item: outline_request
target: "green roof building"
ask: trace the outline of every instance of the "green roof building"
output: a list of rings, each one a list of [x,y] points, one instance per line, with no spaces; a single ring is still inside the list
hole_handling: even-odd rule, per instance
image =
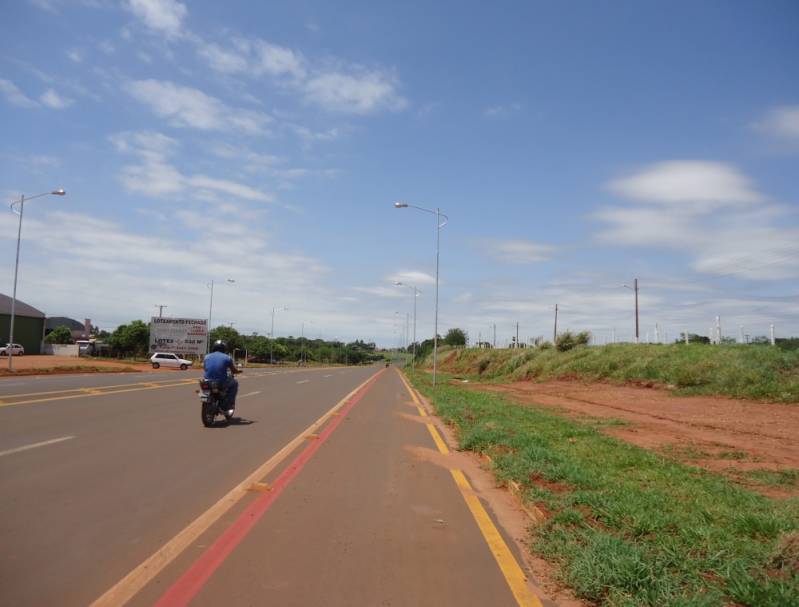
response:
[[[17,299],[15,310],[14,342],[23,346],[26,354],[40,354],[45,324],[45,314],[39,310]],[[0,293],[0,341],[4,344],[9,342],[12,297]]]

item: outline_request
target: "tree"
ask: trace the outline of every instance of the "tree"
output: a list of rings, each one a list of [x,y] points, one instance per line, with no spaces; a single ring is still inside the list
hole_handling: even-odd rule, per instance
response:
[[[66,325],[61,325],[52,330],[45,338],[45,341],[50,344],[68,344],[72,343],[71,330]]]
[[[109,337],[108,342],[111,348],[118,354],[130,355],[142,354],[146,354],[149,348],[149,326],[140,320],[134,320],[131,323],[117,327]]]
[[[211,345],[216,341],[221,339],[226,342],[228,350],[228,354],[232,354],[235,349],[243,351],[245,345],[243,336],[231,326],[218,326],[212,330],[211,330],[209,339]]]
[[[453,346],[465,346],[467,339],[467,333],[463,330],[459,328],[450,328],[447,333],[443,340],[446,345]]]

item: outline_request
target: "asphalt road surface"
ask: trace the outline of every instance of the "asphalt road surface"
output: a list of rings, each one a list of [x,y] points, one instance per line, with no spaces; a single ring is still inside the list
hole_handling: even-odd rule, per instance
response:
[[[241,377],[236,421],[205,429],[201,424],[195,372],[0,378],[0,604],[20,606],[63,605],[256,605],[305,606],[540,605],[497,527],[461,473],[419,459],[408,447],[447,450],[434,428],[411,418],[424,414],[395,369],[361,368],[249,370]]]

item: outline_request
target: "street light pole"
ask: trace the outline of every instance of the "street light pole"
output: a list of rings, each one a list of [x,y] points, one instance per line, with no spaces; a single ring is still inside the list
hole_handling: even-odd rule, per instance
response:
[[[13,352],[14,336],[15,314],[18,273],[21,239],[21,231],[24,209],[24,204],[26,200],[31,200],[40,197],[50,195],[64,196],[65,192],[63,188],[56,190],[36,195],[26,198],[23,194],[18,201],[14,201],[9,205],[12,212],[17,213],[19,217],[14,278],[10,319],[9,332],[8,363],[8,367],[9,371],[13,371]],[[19,205],[19,212],[15,211],[15,205]]]
[[[212,279],[209,284],[210,292],[209,313],[208,317],[207,338],[207,343],[206,352],[210,354],[210,336],[212,320],[213,299],[214,289],[214,280]],[[235,279],[226,279],[226,283],[235,284]]]
[[[394,283],[397,286],[403,286],[413,290],[413,329],[412,340],[413,338],[412,347],[413,351],[412,356],[412,368],[415,367],[416,345],[416,327],[417,317],[416,313],[417,305],[416,301],[418,296],[421,292],[418,288],[412,285],[398,281]]]
[[[278,308],[273,306],[272,311],[271,320],[270,343],[270,364],[274,364],[273,348],[275,336],[274,338],[274,331],[275,313]],[[281,310],[287,310],[287,307],[281,308]]]
[[[437,343],[438,333],[437,329],[438,325],[439,291],[439,276],[440,254],[440,234],[441,230],[448,222],[448,217],[437,207],[435,210],[429,209],[406,203],[397,202],[393,204],[395,208],[414,208],[418,210],[436,215],[436,278],[435,301],[434,334],[434,339],[433,382],[434,388],[437,383]],[[444,219],[443,224],[441,219],[443,216]]]

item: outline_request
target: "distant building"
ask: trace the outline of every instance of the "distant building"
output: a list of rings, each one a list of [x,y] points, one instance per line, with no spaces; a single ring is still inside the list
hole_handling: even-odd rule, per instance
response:
[[[73,341],[84,340],[88,340],[92,335],[92,324],[90,319],[85,319],[83,323],[74,319],[67,317],[50,317],[46,319],[45,328],[45,335],[49,334],[53,330],[60,326],[66,326],[70,329],[71,335]]]
[[[14,342],[23,345],[26,354],[39,354],[45,328],[45,314],[39,310],[17,299],[15,309]],[[10,341],[10,322],[12,302],[12,298],[0,293],[0,341],[5,344]]]

